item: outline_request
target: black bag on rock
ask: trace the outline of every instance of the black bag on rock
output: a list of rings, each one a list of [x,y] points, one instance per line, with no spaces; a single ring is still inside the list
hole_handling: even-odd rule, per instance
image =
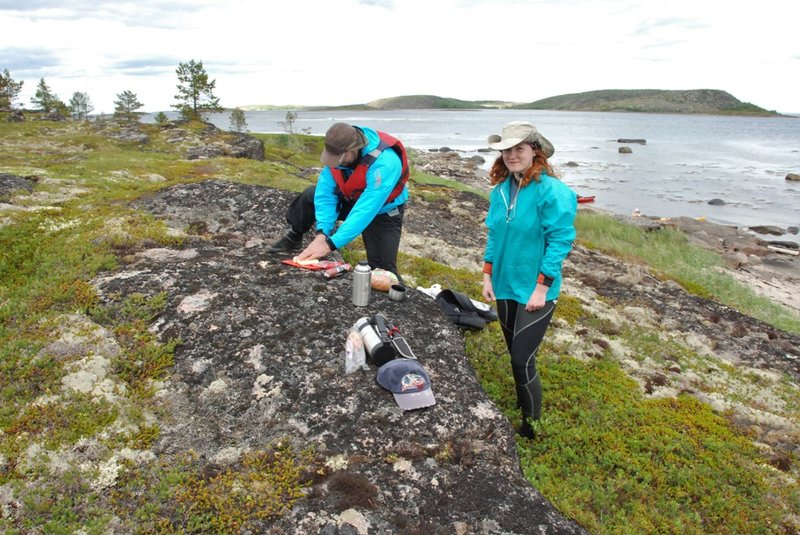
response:
[[[406,340],[401,334],[399,329],[381,314],[375,314],[374,316],[361,318],[355,325],[364,340],[366,350],[371,362],[379,367],[396,358],[416,359],[414,353]]]
[[[459,327],[473,329],[483,329],[487,323],[498,319],[497,312],[487,305],[483,308],[479,308],[466,294],[448,289],[444,289],[436,296],[435,300],[444,313]]]

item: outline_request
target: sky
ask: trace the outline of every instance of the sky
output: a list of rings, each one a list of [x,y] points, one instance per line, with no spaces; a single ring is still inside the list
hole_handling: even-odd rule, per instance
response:
[[[229,108],[253,105],[345,105],[404,95],[427,94],[461,99],[530,102],[555,95],[605,89],[721,89],[740,100],[783,113],[800,113],[800,42],[797,38],[797,12],[790,0],[762,0],[758,2],[707,0],[227,0],[104,1],[0,0],[0,71],[7,69],[14,80],[25,82],[15,107],[28,107],[41,78],[64,103],[76,92],[87,92],[96,113],[112,113],[117,94],[131,90],[144,105],[140,111],[169,111],[175,103],[178,65],[193,60],[202,62],[222,106]]]

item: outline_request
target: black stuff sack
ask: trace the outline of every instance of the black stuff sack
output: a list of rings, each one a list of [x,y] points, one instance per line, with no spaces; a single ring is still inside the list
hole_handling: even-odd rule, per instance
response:
[[[444,289],[436,296],[435,300],[444,313],[459,327],[471,329],[483,329],[488,322],[498,319],[497,313],[487,305],[484,305],[485,308],[479,308],[466,294],[448,289]]]
[[[400,330],[381,314],[376,314],[371,317],[364,317],[357,321],[355,326],[363,340],[369,362],[380,367],[396,358],[417,359],[405,338],[401,335]]]

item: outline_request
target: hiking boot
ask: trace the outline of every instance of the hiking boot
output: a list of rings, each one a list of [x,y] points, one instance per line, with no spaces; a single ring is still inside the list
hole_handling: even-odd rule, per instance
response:
[[[287,234],[268,248],[268,252],[272,253],[285,252],[299,250],[302,244],[302,235],[290,230]]]
[[[517,430],[517,434],[523,437],[531,440],[535,439],[535,432],[528,417],[523,416],[521,425],[519,429]]]

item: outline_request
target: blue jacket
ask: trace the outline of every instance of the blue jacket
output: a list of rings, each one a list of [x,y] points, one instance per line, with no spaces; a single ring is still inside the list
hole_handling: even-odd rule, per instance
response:
[[[317,230],[322,232],[331,239],[337,249],[344,247],[360,235],[372,221],[376,215],[386,213],[406,202],[408,198],[407,186],[393,201],[386,203],[387,199],[400,179],[402,171],[402,163],[395,150],[387,149],[382,152],[368,170],[366,188],[360,196],[339,228],[332,235],[336,222],[339,218],[339,207],[340,199],[335,181],[328,167],[323,167],[317,182],[314,201]],[[380,140],[376,131],[368,127],[356,126],[366,137],[367,145],[361,149],[361,157],[378,147]]]
[[[527,186],[520,189],[514,202],[510,202],[510,178],[495,186],[490,194],[490,204],[486,219],[488,237],[484,257],[485,261],[492,264],[492,284],[496,299],[510,299],[523,304],[527,303],[536,286],[536,282],[539,272],[555,279],[547,294],[546,301],[556,299],[560,293],[562,264],[572,247],[576,234],[574,222],[577,211],[577,194],[561,181],[542,172],[539,183],[533,181]]]

